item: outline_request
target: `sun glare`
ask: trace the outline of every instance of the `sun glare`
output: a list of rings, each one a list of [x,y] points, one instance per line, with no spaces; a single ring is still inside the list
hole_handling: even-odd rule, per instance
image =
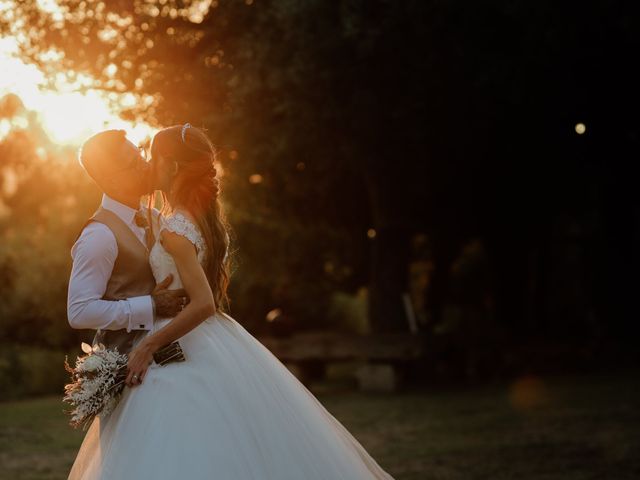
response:
[[[18,96],[28,110],[36,112],[44,130],[53,142],[64,145],[78,145],[85,139],[98,131],[110,128],[124,129],[132,141],[140,142],[154,133],[154,129],[144,123],[134,123],[122,120],[104,92],[86,87],[92,80],[85,76],[75,75],[71,72],[60,72],[56,77],[56,91],[46,87],[43,73],[33,65],[28,65],[16,57],[17,48],[13,37],[0,38],[0,98],[7,94],[12,93]],[[137,100],[133,94],[127,92],[115,100],[123,107],[131,107]],[[1,131],[0,137],[4,136]]]

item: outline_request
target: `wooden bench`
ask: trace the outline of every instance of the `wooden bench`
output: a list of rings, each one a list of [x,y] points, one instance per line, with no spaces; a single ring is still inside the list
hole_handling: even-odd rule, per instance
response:
[[[285,337],[262,336],[257,338],[304,383],[308,384],[311,380],[326,376],[326,365],[342,362],[355,362],[360,364],[355,373],[358,388],[363,391],[396,391],[401,384],[403,376],[403,367],[408,363],[423,357],[425,341],[423,336],[419,334],[398,333],[373,335],[360,335],[321,331],[323,332],[304,332]]]

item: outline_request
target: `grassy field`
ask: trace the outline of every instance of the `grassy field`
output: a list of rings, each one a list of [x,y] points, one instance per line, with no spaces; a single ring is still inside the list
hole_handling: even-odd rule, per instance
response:
[[[529,377],[504,385],[472,389],[446,389],[390,395],[330,394],[317,395],[320,400],[361,442],[379,463],[398,480],[456,479],[537,479],[604,479],[623,480],[640,478],[640,392],[633,386],[637,383],[638,371],[622,374],[575,375],[537,378]],[[65,479],[84,433],[67,427],[59,397],[47,397],[0,404],[0,480],[24,480]]]

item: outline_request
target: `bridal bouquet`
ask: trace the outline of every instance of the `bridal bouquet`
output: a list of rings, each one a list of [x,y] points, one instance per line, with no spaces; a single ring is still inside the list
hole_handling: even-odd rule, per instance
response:
[[[64,412],[71,415],[70,425],[75,428],[82,426],[84,431],[96,416],[106,417],[117,404],[124,388],[127,375],[128,356],[118,352],[117,348],[113,350],[107,349],[100,343],[93,347],[82,341],[81,348],[86,355],[82,357],[77,357],[74,369],[69,365],[66,355],[64,364],[65,368],[71,375],[71,383],[65,385],[65,394],[63,401],[73,405],[73,410]]]
[[[75,428],[82,426],[84,431],[97,415],[104,419],[115,408],[123,392],[128,371],[128,355],[119,353],[117,349],[107,349],[102,343],[92,346],[82,341],[81,347],[83,352],[88,354],[82,357],[77,357],[75,367],[70,366],[65,355],[64,369],[71,374],[71,383],[65,385],[65,395],[62,401],[70,404],[74,408],[66,413],[71,415],[70,425]],[[158,365],[185,360],[181,347],[177,341],[160,349],[154,353],[154,359]]]

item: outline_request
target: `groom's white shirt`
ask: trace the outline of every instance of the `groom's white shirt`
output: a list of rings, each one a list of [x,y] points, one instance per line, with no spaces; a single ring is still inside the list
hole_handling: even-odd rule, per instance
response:
[[[102,300],[118,254],[117,242],[113,233],[106,225],[98,222],[91,222],[84,229],[71,250],[73,263],[68,292],[67,313],[70,326],[77,329],[95,329],[114,330],[126,328],[128,332],[132,330],[152,330],[154,316],[152,300],[150,295],[129,298],[125,300],[112,301]],[[115,213],[128,226],[144,245],[144,228],[137,226],[134,221],[136,210],[103,194],[101,206]]]

